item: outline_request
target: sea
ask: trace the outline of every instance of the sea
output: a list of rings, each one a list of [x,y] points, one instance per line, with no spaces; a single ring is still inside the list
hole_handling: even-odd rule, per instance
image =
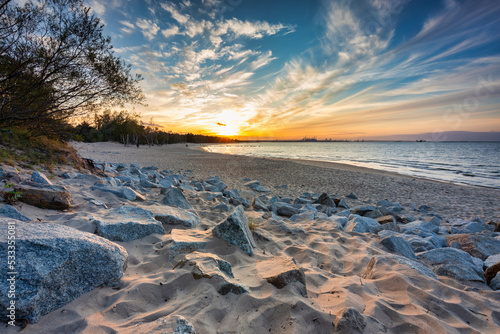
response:
[[[500,142],[245,142],[247,143],[221,144],[205,146],[204,149],[210,152],[257,157],[283,158],[334,162],[392,172],[412,176],[448,182],[500,189]]]

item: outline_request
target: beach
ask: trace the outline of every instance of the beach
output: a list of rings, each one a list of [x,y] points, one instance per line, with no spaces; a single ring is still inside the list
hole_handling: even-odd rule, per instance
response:
[[[46,226],[50,229],[64,228],[59,234],[85,233],[77,242],[95,239],[127,257],[126,264],[112,262],[122,272],[112,284],[100,284],[40,316],[34,317],[21,333],[256,333],[497,333],[500,326],[500,275],[486,279],[482,271],[496,266],[495,257],[500,251],[500,233],[494,232],[499,215],[499,190],[438,182],[341,164],[225,155],[205,152],[199,144],[129,147],[116,143],[72,143],[82,157],[92,159],[107,174],[99,176],[65,166],[47,173],[52,184],[64,186],[71,195],[71,205],[64,210],[43,209],[21,202],[13,206],[30,221],[17,223],[19,230]],[[50,269],[54,259],[41,256],[31,263],[18,266],[38,266],[45,276],[70,275],[61,285],[83,284],[85,263],[71,263],[70,270]],[[22,179],[33,179],[32,170],[1,166]],[[50,251],[65,253],[58,238]],[[5,333],[19,333],[21,328],[4,325]],[[480,241],[470,250],[469,234]],[[37,240],[24,240],[34,243],[34,251],[41,249]],[[142,233],[132,236],[132,228]],[[48,293],[58,296],[58,288]],[[487,241],[489,246],[483,249],[481,243]],[[119,229],[130,220],[126,230]]]
[[[434,181],[371,169],[336,163],[316,161],[258,158],[204,152],[201,145],[191,144],[187,147],[181,144],[148,147],[143,145],[138,149],[134,146],[127,147],[117,143],[97,143],[87,144],[73,143],[81,156],[99,161],[106,161],[122,163],[139,163],[145,166],[155,165],[160,169],[170,169],[176,171],[192,170],[195,176],[202,179],[217,175],[224,179],[230,188],[243,188],[242,179],[246,178],[259,180],[276,194],[282,196],[299,195],[303,192],[326,192],[340,196],[345,196],[353,192],[362,200],[376,201],[382,199],[406,204],[411,201],[418,206],[423,204],[431,206],[444,217],[451,219],[455,218],[472,219],[476,216],[487,221],[500,222],[500,190]],[[288,185],[288,190],[273,188],[284,184]]]

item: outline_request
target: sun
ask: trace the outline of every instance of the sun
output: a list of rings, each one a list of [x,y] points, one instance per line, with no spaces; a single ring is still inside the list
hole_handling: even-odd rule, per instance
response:
[[[215,131],[218,135],[223,136],[235,136],[239,134],[241,125],[244,121],[239,116],[236,112],[228,111],[224,111],[219,114],[218,120],[216,123]]]

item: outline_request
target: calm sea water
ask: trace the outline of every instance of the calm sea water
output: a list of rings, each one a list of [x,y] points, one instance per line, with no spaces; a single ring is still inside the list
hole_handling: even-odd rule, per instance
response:
[[[220,153],[250,156],[300,159],[343,163],[425,178],[500,189],[500,142],[420,142],[277,142],[247,143],[223,145],[212,145],[204,147],[207,151]]]

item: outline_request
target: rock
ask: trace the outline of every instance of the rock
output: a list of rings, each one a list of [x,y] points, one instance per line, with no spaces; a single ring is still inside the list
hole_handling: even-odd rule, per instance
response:
[[[230,207],[230,206],[224,203],[221,203],[214,207],[215,210],[219,210],[225,212],[229,212],[231,208]]]
[[[144,175],[140,177],[140,180],[139,185],[145,188],[157,188],[158,186],[158,185],[150,181],[147,176]]]
[[[32,220],[28,217],[19,212],[16,208],[10,205],[6,204],[0,204],[0,216],[2,217],[14,219],[25,222],[30,221]]]
[[[330,207],[336,207],[336,205],[333,199],[326,193],[322,193],[317,200],[312,203],[319,204]]]
[[[91,174],[86,174],[78,173],[78,176],[77,174],[76,179],[90,182],[94,182],[94,183],[98,182],[102,182],[102,181],[101,177]]]
[[[298,290],[302,296],[307,296],[305,275],[302,269],[298,266],[293,258],[285,256],[278,256],[267,260],[257,262],[256,266],[260,276],[279,289],[283,288],[287,285],[297,281],[298,284]]]
[[[352,214],[356,214],[362,216],[366,213],[371,211],[375,211],[377,209],[373,206],[363,206],[352,209],[351,212]]]
[[[238,295],[245,293],[249,293],[249,289],[245,286],[232,281],[233,275],[231,266],[228,262],[213,254],[198,252],[196,251],[186,255],[174,268],[183,268],[187,265],[191,267],[192,276],[196,279],[200,279],[207,278],[220,294],[225,295],[231,292],[232,293]]]
[[[195,251],[206,247],[207,243],[205,240],[196,237],[185,233],[185,231],[181,230],[177,230],[175,229],[171,231],[172,239],[173,244],[170,250],[168,257],[169,261],[173,260],[177,255],[182,254],[190,253]]]
[[[286,217],[290,217],[294,215],[299,213],[299,209],[298,209],[291,205],[287,203],[283,202],[277,202],[272,205],[273,209],[278,215]]]
[[[402,256],[396,255],[389,254],[385,255],[376,255],[372,257],[367,267],[360,275],[362,279],[377,279],[385,275],[387,271],[392,270],[403,272],[410,270],[415,271],[422,275],[435,279],[437,278],[433,271],[422,264]],[[411,277],[411,273],[405,275]]]
[[[350,307],[348,308],[344,308],[340,310],[340,311],[336,313],[335,324],[335,331],[343,331],[347,333],[354,333],[356,332],[363,333],[363,331],[366,326],[366,321],[361,313],[354,308]]]
[[[126,186],[116,187],[110,185],[98,183],[91,187],[91,190],[99,190],[105,192],[109,192],[115,194],[117,197],[125,199],[131,201],[144,201],[145,199],[144,197],[136,192],[132,189]]]
[[[140,323],[135,327],[134,332],[138,333],[159,334],[196,334],[194,326],[186,319],[183,316],[170,314],[170,315],[162,317],[152,322],[146,323]]]
[[[348,198],[356,200],[359,198],[352,192],[350,194],[345,197]]]
[[[152,210],[155,219],[163,223],[177,225],[184,225],[182,226],[193,228],[198,226],[200,222],[199,217],[193,213],[180,208],[166,206],[161,208],[155,208]]]
[[[175,267],[183,268],[184,266],[188,265],[192,267],[192,272],[195,279],[205,278],[209,279],[217,275],[222,277],[226,276],[230,278],[234,278],[232,271],[230,263],[224,260],[218,256],[213,254],[195,251],[186,255]]]
[[[25,181],[14,186],[14,190],[21,192],[22,197],[21,197],[20,201],[35,206],[46,209],[65,210],[69,208],[71,196],[67,189],[63,186],[39,184],[29,181]]]
[[[400,237],[392,235],[382,239],[380,243],[388,249],[393,252],[396,252],[406,257],[411,259],[415,259],[416,257],[412,247],[408,242],[401,237]]]
[[[487,224],[480,221],[466,221],[459,219],[455,219],[449,222],[451,223],[450,232],[453,234],[477,233],[480,233],[484,231],[488,231],[492,230],[490,226],[487,225]]]
[[[484,272],[484,275],[488,284],[490,284],[490,282],[500,271],[500,262],[497,263],[489,266],[488,267]]]
[[[33,171],[31,177],[31,181],[35,182],[35,183],[47,185],[52,185],[52,182],[42,173],[37,171]]]
[[[500,290],[500,273],[497,273],[495,277],[489,282],[489,286],[494,290]]]
[[[349,209],[349,207],[346,202],[345,198],[342,198],[338,204],[337,207],[342,208]]]
[[[313,212],[303,212],[303,213],[292,215],[294,216],[290,217],[290,221],[294,222],[305,221],[311,221],[315,219],[315,213]]]
[[[500,253],[498,254],[489,256],[484,262],[485,267],[489,267],[500,262]]]
[[[476,265],[469,254],[460,250],[447,247],[449,248],[434,249],[417,254],[417,258],[424,261],[432,266],[434,272],[438,275],[448,276],[456,279],[460,279],[472,281],[478,281],[485,282],[482,270],[482,268],[477,268]]]
[[[148,167],[143,167],[142,170],[147,171],[154,171],[158,170],[158,167],[156,166],[146,166]]]
[[[169,188],[165,193],[165,195],[162,201],[165,204],[169,206],[173,206],[188,210],[192,210],[193,209],[192,205],[188,202],[186,198],[183,194],[182,191],[177,188]]]
[[[369,211],[364,214],[363,216],[366,217],[373,218],[375,219],[383,216],[383,214],[378,210],[372,210],[374,211]]]
[[[261,185],[260,181],[254,180],[255,181],[251,181],[244,184],[244,186],[248,187],[253,190],[259,192],[271,192],[271,190]]]
[[[383,225],[377,226],[374,227],[372,233],[378,234],[382,231],[386,230],[387,231],[393,231],[399,233],[400,233],[400,227],[398,224],[394,223],[388,223]]]
[[[256,244],[248,227],[247,220],[244,211],[243,206],[238,206],[233,211],[226,219],[214,227],[212,231],[215,236],[228,242],[233,245],[240,247],[243,251],[249,255],[253,255]]]
[[[401,227],[401,228],[403,232],[411,230],[421,230],[430,232],[435,233],[439,233],[440,223],[438,219],[434,217],[430,218],[425,221],[415,221],[407,224]]]
[[[490,256],[495,255],[500,253],[500,239],[490,237],[481,233],[482,234],[463,234],[448,236],[446,239],[449,245],[453,242],[458,242],[460,245],[462,250],[468,253],[473,256],[478,258],[482,260],[486,260]]]
[[[10,226],[15,226],[16,244],[16,261],[15,268],[7,268],[7,261],[3,261],[0,265],[0,291],[7,292],[10,286],[7,273],[13,269],[17,272],[16,279],[16,319],[28,319],[32,323],[36,323],[42,316],[63,306],[82,295],[100,286],[112,286],[118,283],[122,277],[126,266],[128,255],[124,248],[98,236],[61,225],[53,224],[26,223],[10,219],[0,218],[0,227],[2,231],[13,230]],[[6,309],[10,303],[6,293],[0,293],[0,314],[3,319],[7,319]],[[0,233],[0,254],[7,254],[8,244],[7,238],[8,232]]]
[[[258,196],[254,201],[253,206],[255,210],[258,210],[266,212],[270,209],[268,205],[262,201]]]
[[[383,225],[387,223],[396,223],[396,221],[392,215],[386,215],[381,217],[375,218],[379,224]]]
[[[298,226],[295,226],[291,227],[281,219],[280,218],[275,216],[275,218],[279,218],[277,219],[270,219],[268,220],[269,224],[279,226],[279,229],[285,232],[286,233],[294,235],[297,233],[305,233],[305,232],[302,227]]]
[[[216,177],[211,177],[206,180],[205,190],[216,192],[220,192],[225,191],[223,190],[227,188],[227,185],[222,182],[218,176],[214,176]]]
[[[94,219],[97,227],[97,234],[107,239],[114,241],[130,241],[140,239],[151,234],[165,234],[162,224],[158,221],[154,219],[153,213],[147,210],[137,207],[124,206],[111,210],[109,210],[103,218]]]
[[[212,201],[216,199],[217,198],[222,198],[223,194],[220,192],[201,191],[200,191],[197,193],[198,197],[199,197],[206,201]]]
[[[78,173],[70,172],[65,172],[61,174],[61,177],[65,179],[75,179],[78,175]]]
[[[380,226],[380,225],[375,219],[366,217],[362,217],[357,215],[351,215],[350,217],[349,215],[349,220],[345,227],[345,231],[349,232],[368,233],[372,233],[375,227]]]
[[[89,203],[90,203],[99,207],[101,207],[105,209],[108,209],[107,205],[103,202],[99,200],[91,198],[87,198],[85,199],[89,201]]]

